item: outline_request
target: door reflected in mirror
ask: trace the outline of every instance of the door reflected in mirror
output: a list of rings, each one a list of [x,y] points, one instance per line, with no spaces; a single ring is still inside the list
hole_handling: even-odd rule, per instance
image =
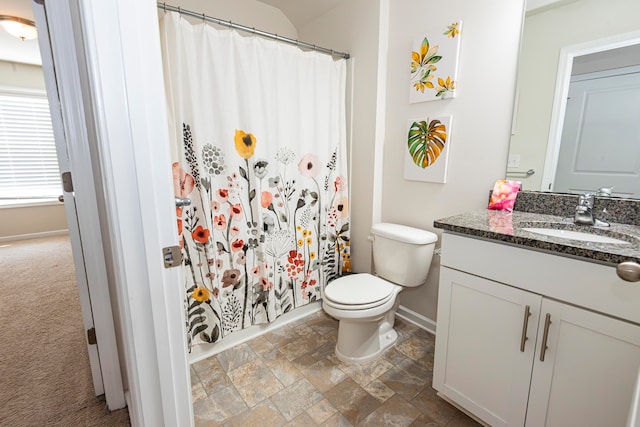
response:
[[[613,186],[612,196],[640,198],[640,21],[633,17],[640,16],[640,2],[633,0],[610,0],[606,3],[589,0],[561,1],[554,5],[527,12],[524,27],[512,134],[506,178],[521,180],[524,190],[580,193]]]

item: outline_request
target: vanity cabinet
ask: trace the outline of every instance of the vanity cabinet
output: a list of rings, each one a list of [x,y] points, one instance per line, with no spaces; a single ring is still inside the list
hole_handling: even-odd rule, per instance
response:
[[[446,398],[491,426],[624,426],[629,411],[640,360],[640,285],[620,281],[611,267],[452,234],[444,232],[443,237],[433,386]]]

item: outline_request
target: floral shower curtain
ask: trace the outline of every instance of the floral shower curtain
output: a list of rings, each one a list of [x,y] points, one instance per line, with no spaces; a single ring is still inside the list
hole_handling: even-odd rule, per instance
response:
[[[168,12],[160,20],[172,147],[174,187],[176,197],[191,199],[191,205],[176,209],[183,259],[185,302],[189,348],[195,344],[216,342],[232,332],[260,323],[271,322],[284,313],[321,298],[324,285],[350,269],[348,199],[346,161],[345,86],[346,62],[315,52],[304,52],[293,46],[252,36],[243,36],[232,30],[218,30],[204,23],[192,24],[176,13]]]

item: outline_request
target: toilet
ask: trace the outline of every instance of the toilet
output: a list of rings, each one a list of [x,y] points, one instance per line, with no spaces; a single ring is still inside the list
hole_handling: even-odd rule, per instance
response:
[[[393,328],[395,315],[399,302],[398,294],[406,287],[417,287],[425,282],[429,271],[437,236],[431,232],[397,224],[382,223],[371,226],[371,235],[375,275],[366,273],[353,274],[341,277],[328,284],[325,288],[322,307],[326,313],[339,321],[338,338],[335,350],[337,358],[346,363],[360,363],[377,358],[397,340],[397,333]]]

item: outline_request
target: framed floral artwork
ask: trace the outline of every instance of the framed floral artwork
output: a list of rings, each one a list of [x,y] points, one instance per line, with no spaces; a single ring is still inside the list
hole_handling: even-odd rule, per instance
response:
[[[415,103],[452,98],[456,96],[457,72],[461,29],[462,21],[455,21],[434,30],[431,34],[420,36],[414,40],[411,55],[410,80],[410,103]]]
[[[404,149],[405,157],[404,178],[408,180],[422,181],[440,183],[446,183],[446,179],[450,144],[452,116],[444,116],[422,119],[408,120],[408,127],[407,138]]]

